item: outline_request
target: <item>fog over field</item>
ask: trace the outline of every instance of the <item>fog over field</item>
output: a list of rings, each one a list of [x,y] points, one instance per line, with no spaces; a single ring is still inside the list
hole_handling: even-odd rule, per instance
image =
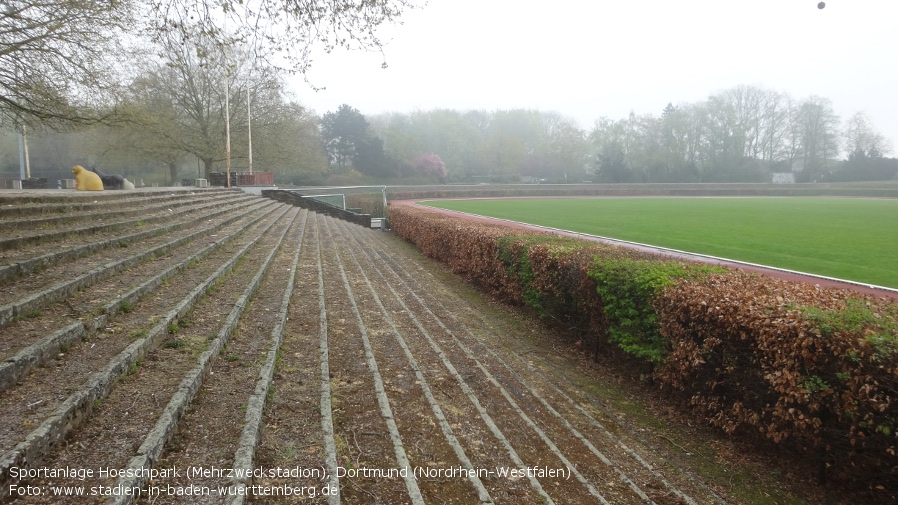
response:
[[[278,184],[305,186],[401,185],[436,183],[720,183],[897,181],[898,67],[894,63],[898,3],[877,0],[719,2],[708,0],[617,2],[561,1],[539,6],[508,1],[441,0],[309,1],[296,10],[288,0],[267,0],[259,5],[233,0],[214,3],[167,0],[170,9],[145,1],[97,5],[62,2],[68,10],[42,9],[40,1],[17,0],[0,21],[0,67],[16,69],[0,75],[0,179],[35,179],[54,189],[76,164],[148,185],[184,185],[223,172],[264,172]],[[70,32],[47,29],[60,23],[95,27],[90,44]]]
[[[559,112],[573,118],[587,131],[598,118],[625,119],[629,113],[660,115],[667,104],[696,103],[719,91],[741,85],[767,87],[801,100],[812,95],[827,98],[843,121],[856,112],[865,112],[875,127],[894,144],[898,139],[898,68],[894,55],[898,42],[893,20],[898,18],[898,3],[882,0],[829,0],[823,10],[812,0],[762,0],[750,2],[724,2],[708,0],[617,2],[582,2],[566,0],[544,4],[529,4],[510,1],[432,0],[425,7],[404,14],[401,25],[383,27],[380,33],[386,54],[337,51],[316,56],[308,76],[312,83],[328,89],[315,93],[298,78],[293,85],[301,102],[322,114],[346,102],[366,115],[446,108],[462,110],[528,108]]]

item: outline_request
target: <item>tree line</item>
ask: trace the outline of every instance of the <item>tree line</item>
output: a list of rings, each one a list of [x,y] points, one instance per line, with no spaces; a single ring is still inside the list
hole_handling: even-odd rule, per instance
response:
[[[284,87],[286,72],[304,73],[310,67],[313,47],[327,52],[337,47],[382,50],[376,29],[415,7],[413,0],[366,0],[238,1],[132,0],[108,2],[76,2],[65,0],[1,0],[0,5],[0,175],[17,175],[19,138],[30,140],[34,171],[51,179],[65,177],[73,162],[164,184],[224,169],[229,158],[235,171],[250,168],[249,138],[252,131],[252,160],[257,170],[273,172],[280,183],[310,184],[344,182],[430,180],[440,182],[482,181],[621,182],[766,182],[775,171],[793,174],[797,181],[885,180],[895,178],[898,169],[889,144],[861,111],[844,120],[836,115],[830,100],[817,96],[795,99],[786,93],[755,86],[739,86],[712,94],[704,102],[670,104],[660,112],[617,119],[601,117],[586,129],[562,114],[530,109],[456,111],[447,109],[365,116],[348,104],[319,116],[299,103]]]
[[[617,121],[604,118],[597,121],[588,136],[596,156],[597,175],[605,182],[766,182],[774,172],[792,173],[799,182],[892,179],[898,172],[898,165],[884,157],[890,149],[889,143],[874,127],[864,113],[858,112],[843,122],[834,111],[830,100],[816,95],[797,100],[784,93],[755,86],[738,86],[712,95],[703,102],[667,106],[659,115],[634,115]]]
[[[254,170],[272,172],[279,184],[345,184],[375,182],[483,182],[487,181],[584,182],[766,182],[774,172],[792,173],[797,181],[887,180],[897,177],[898,161],[888,157],[892,146],[861,111],[843,120],[828,99],[817,96],[795,99],[786,93],[755,86],[739,86],[712,94],[704,102],[671,104],[656,113],[616,119],[601,117],[586,129],[561,113],[531,109],[397,112],[367,116],[347,104],[319,115],[303,106],[285,87],[286,72],[307,70],[314,42],[327,51],[341,45],[380,49],[374,29],[395,19],[412,4],[406,0],[328,2],[324,0],[303,0],[309,10],[301,12],[282,0],[266,0],[250,4],[233,0],[211,3],[178,0],[99,3],[55,0],[2,0],[0,7],[0,176],[18,175],[20,137],[29,141],[34,175],[67,179],[74,163],[148,182],[173,183],[225,170],[228,158],[234,172],[250,169],[250,135]],[[74,24],[93,27],[90,37],[60,27]]]
[[[222,50],[209,39],[188,44],[170,39],[161,41],[159,54],[131,53],[132,78],[120,89],[115,106],[115,120],[75,124],[61,132],[45,126],[31,130],[29,152],[36,175],[49,175],[48,179],[71,178],[71,166],[76,163],[127,176],[133,180],[164,184],[179,183],[182,179],[209,178],[211,172],[226,170],[226,130],[230,137],[230,162],[232,171],[247,171],[249,167],[249,141],[252,134],[252,159],[257,171],[274,172],[279,181],[321,180],[327,169],[316,115],[293,99],[285,88],[283,73],[273,67],[259,64],[247,47],[237,46]],[[19,160],[13,137],[7,135],[1,144],[0,166],[4,166],[4,173],[17,173]]]
[[[322,124],[330,158],[342,170],[350,159],[361,173],[376,177],[402,177],[416,173],[409,162],[422,153],[434,153],[446,162],[450,181],[477,181],[618,182],[767,182],[775,172],[791,174],[797,182],[825,181],[890,180],[898,176],[898,160],[886,156],[892,146],[861,111],[843,121],[834,111],[831,101],[815,95],[798,101],[783,92],[752,86],[739,86],[710,95],[707,100],[696,103],[669,104],[658,114],[631,114],[623,119],[599,118],[588,131],[579,127],[575,121],[560,114],[529,109],[486,111],[463,111],[439,109],[409,113],[387,113],[367,118],[346,104],[338,112],[325,114]],[[343,125],[344,118],[355,117],[358,135]]]
[[[0,0],[0,175],[18,175],[18,144],[29,145],[36,175],[62,179],[75,160],[138,179],[143,175],[176,183],[179,170],[191,176],[207,175],[225,161],[227,129],[248,139],[251,127],[257,134],[252,160],[287,179],[327,173],[315,114],[298,104],[284,89],[284,72],[304,74],[311,65],[313,50],[328,52],[338,47],[382,51],[377,28],[394,22],[407,10],[415,7],[411,0],[340,0],[261,0],[253,2],[238,0],[119,0],[108,2],[57,0]],[[233,157],[238,169],[249,166],[248,143],[234,142]]]
[[[898,160],[886,156],[892,147],[861,111],[842,121],[827,98],[812,96],[798,101],[783,93],[752,86],[740,86],[714,94],[700,103],[670,104],[658,114],[631,115],[623,119],[598,118],[588,131],[560,113],[526,109],[486,111],[438,109],[408,113],[385,113],[367,117],[348,104],[319,116],[289,98],[280,73],[272,67],[254,66],[251,54],[233,49],[219,60],[191,46],[171,44],[169,58],[137,57],[135,75],[118,107],[127,111],[128,121],[118,124],[93,124],[65,134],[45,132],[36,143],[37,166],[52,166],[65,173],[74,158],[130,177],[168,183],[224,170],[225,140],[225,89],[229,95],[232,170],[245,171],[248,167],[247,139],[252,131],[255,170],[273,172],[279,185],[480,182],[768,182],[774,172],[792,174],[796,182],[828,182],[896,179]],[[0,164],[8,174],[18,165],[13,140],[8,135],[0,145]]]

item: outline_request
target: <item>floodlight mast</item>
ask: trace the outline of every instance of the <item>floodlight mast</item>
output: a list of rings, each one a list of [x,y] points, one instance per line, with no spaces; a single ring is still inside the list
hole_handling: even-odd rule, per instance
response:
[[[225,89],[225,94],[226,138],[226,154],[225,152],[226,160],[226,182],[225,187],[230,188],[231,151],[230,144],[229,112],[229,85],[230,69],[226,72]]]
[[[251,125],[251,111],[250,107],[251,99],[251,92],[248,79],[247,82],[247,114],[248,136],[248,171],[251,176],[253,173],[252,148]]]
[[[225,87],[225,94],[226,144],[225,148],[226,164],[226,176],[225,187],[230,189],[230,170],[231,166],[230,145],[229,105],[229,93],[230,69],[227,52],[228,51],[224,50],[224,62],[226,70]],[[224,25],[225,33],[227,33],[227,15],[224,20]]]
[[[19,135],[20,172],[20,178],[23,179],[31,179],[30,167],[30,163],[27,139],[26,125],[22,122],[21,127],[21,131]]]

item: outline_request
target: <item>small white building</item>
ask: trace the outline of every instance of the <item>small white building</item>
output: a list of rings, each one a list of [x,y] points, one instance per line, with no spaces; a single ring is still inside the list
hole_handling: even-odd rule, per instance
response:
[[[795,176],[793,172],[771,172],[772,178],[772,184],[795,184]]]

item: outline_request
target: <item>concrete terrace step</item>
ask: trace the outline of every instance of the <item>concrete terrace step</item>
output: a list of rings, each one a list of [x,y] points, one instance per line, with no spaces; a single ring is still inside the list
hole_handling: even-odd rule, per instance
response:
[[[0,219],[25,215],[46,214],[70,212],[88,209],[103,205],[126,207],[133,202],[143,200],[150,201],[182,198],[188,195],[201,193],[208,195],[225,193],[240,194],[239,191],[217,188],[200,189],[196,188],[144,188],[134,191],[116,191],[90,192],[47,190],[0,191]]]
[[[580,390],[558,373],[558,364],[524,335],[510,334],[481,306],[433,274],[416,253],[395,237],[313,211],[259,198],[252,204],[223,204],[220,216],[196,203],[172,209],[172,214],[203,213],[203,218],[182,220],[183,232],[166,231],[157,244],[145,236],[130,241],[127,264],[118,268],[106,259],[94,267],[99,277],[71,290],[34,282],[34,292],[18,291],[5,304],[19,307],[4,329],[23,343],[9,348],[0,371],[0,502],[45,503],[61,501],[53,489],[107,489],[108,494],[80,497],[76,503],[330,503],[547,503],[682,504],[727,503],[724,499],[636,432],[591,392]],[[90,266],[90,253],[48,261],[48,273],[68,263]],[[77,469],[93,472],[89,477],[58,471],[21,476],[23,469]],[[10,290],[40,274],[25,270],[0,287]],[[21,304],[27,298],[47,298],[32,307]],[[304,496],[263,494],[288,489]],[[517,471],[512,478],[498,474],[502,469]],[[40,490],[40,495],[19,491],[28,487]],[[124,240],[125,232],[102,240]],[[259,470],[248,475],[230,469]],[[66,226],[61,219],[46,226]]]
[[[84,386],[77,390],[42,422],[39,427],[12,450],[4,455],[1,464],[4,471],[16,465],[29,465],[38,463],[65,434],[84,422],[102,399],[113,387],[117,378],[131,370],[149,353],[153,352],[167,336],[172,325],[177,326],[179,319],[184,317],[198,301],[211,289],[221,284],[230,271],[240,264],[240,259],[263,249],[266,241],[260,238],[271,236],[271,230],[284,227],[281,222],[288,207],[277,205],[282,210],[261,229],[262,235],[244,241],[245,245],[225,262],[201,283],[193,288],[181,301],[149,329],[123,350],[103,368],[91,376]],[[210,262],[204,259],[200,265]]]
[[[202,193],[202,194],[179,192],[180,193],[140,198],[120,198],[73,205],[63,197],[56,202],[7,207],[5,214],[0,207],[0,216],[6,230],[25,229],[35,229],[57,225],[74,223],[78,224],[86,220],[102,219],[111,215],[119,217],[137,215],[161,209],[184,206],[196,202],[203,202],[207,203],[236,198],[238,194],[230,192]]]
[[[3,238],[0,238],[0,252],[32,244],[41,244],[69,237],[108,231],[115,231],[138,226],[142,223],[155,223],[169,221],[174,214],[174,208],[191,205],[198,202],[205,206],[210,204],[210,200],[185,194],[176,200],[153,204],[145,200],[133,200],[128,211],[121,212],[121,209],[104,209],[101,203],[98,211],[82,214],[77,214],[74,219],[69,218],[55,219],[48,222],[38,222],[28,227],[28,220],[9,220],[9,225],[4,227]],[[220,200],[249,199],[253,197],[239,193],[231,193]],[[23,227],[27,227],[27,231],[19,231]],[[139,214],[139,218],[128,218]]]
[[[0,297],[0,327],[6,324],[14,317],[22,317],[42,306],[59,300],[104,278],[156,255],[160,255],[201,235],[205,230],[201,228],[197,231],[188,229],[188,234],[165,242],[155,247],[134,252],[124,249],[129,244],[145,236],[141,232],[140,237],[114,238],[102,242],[101,250],[116,247],[109,255],[93,256],[82,261],[67,261],[59,273],[51,271],[40,273],[45,283],[30,284],[19,289],[9,289],[5,295]],[[150,236],[159,236],[173,231],[181,226],[172,225],[148,232]],[[63,254],[54,254],[42,264],[49,265],[57,265],[63,261]],[[35,286],[40,290],[27,292]],[[26,271],[26,267],[21,267],[19,271]]]
[[[127,228],[121,232],[95,233],[85,236],[62,232],[53,237],[44,236],[34,242],[40,245],[30,247],[21,244],[13,251],[0,252],[0,256],[7,264],[0,267],[0,284],[16,277],[41,271],[51,266],[105,249],[126,247],[135,242],[188,227],[199,226],[217,216],[226,215],[235,215],[263,204],[256,199],[235,199],[230,201],[200,204],[184,208],[177,214],[165,216],[158,226],[145,226],[147,222],[137,221],[133,225],[134,232]],[[55,247],[49,248],[47,244],[39,243],[52,241],[55,237]]]
[[[57,319],[55,324],[48,318],[44,317],[43,327],[60,327],[55,331],[46,333],[42,338],[17,341],[24,347],[0,362],[0,390],[7,388],[35,367],[54,359],[61,350],[80,340],[89,338],[111,321],[122,310],[133,310],[140,300],[163,283],[168,281],[218,248],[240,235],[226,235],[222,239],[211,242],[200,248],[187,243],[192,236],[184,237],[175,241],[186,244],[169,253],[173,260],[153,262],[159,268],[143,268],[144,273],[137,274],[140,281],[132,289],[120,293],[116,290],[109,300],[85,309],[81,314],[87,314],[70,324],[66,324],[66,318]],[[237,219],[242,216],[234,216],[215,226],[212,230],[225,231],[222,227],[232,222],[241,228],[253,219],[261,219],[275,211],[277,206],[267,206],[262,214],[243,216],[250,219]],[[79,292],[75,300],[96,298],[106,291],[101,284],[96,288],[97,295]],[[201,235],[209,231],[204,229],[190,235]],[[0,357],[9,352],[0,346]],[[71,308],[68,298],[65,304]]]

